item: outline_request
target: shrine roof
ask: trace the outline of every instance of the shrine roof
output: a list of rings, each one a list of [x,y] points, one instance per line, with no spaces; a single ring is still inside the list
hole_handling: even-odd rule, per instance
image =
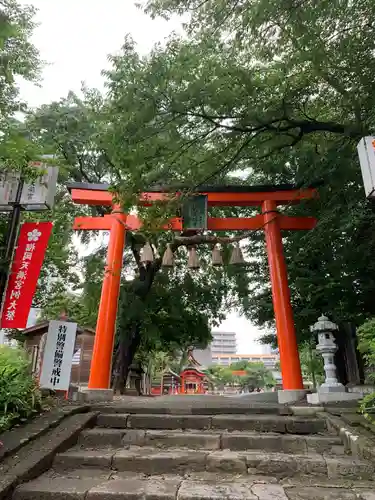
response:
[[[49,320],[43,320],[28,328],[26,328],[22,330],[22,334],[27,335],[37,334],[41,331],[43,330],[47,330],[49,325]],[[91,328],[87,327],[82,327],[78,325],[77,326],[77,333],[79,334],[88,333],[94,335],[95,335],[95,330]],[[74,322],[73,320],[65,319],[62,321],[69,322]]]
[[[189,363],[182,368],[181,373],[181,374],[190,371],[195,372],[200,376],[205,376],[206,374],[202,371],[195,365],[191,363]]]
[[[179,375],[169,368],[165,369],[162,373],[163,377],[165,375],[171,375],[177,378],[181,378],[180,377]]]
[[[322,184],[322,180],[307,186],[302,186],[298,184],[258,185],[219,185],[215,186],[209,185],[202,185],[192,190],[194,192],[201,193],[235,193],[258,192],[266,192],[287,191],[299,189],[304,189],[315,188]],[[68,183],[66,186],[70,193],[73,189],[95,191],[108,191],[110,185],[106,183],[83,183],[75,182],[73,183]],[[191,186],[180,184],[182,185],[168,186],[156,185],[156,186],[145,188],[145,191],[157,193],[167,193],[187,189],[191,191]]]

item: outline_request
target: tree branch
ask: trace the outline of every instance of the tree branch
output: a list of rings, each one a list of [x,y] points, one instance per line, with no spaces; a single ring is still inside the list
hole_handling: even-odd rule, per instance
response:
[[[360,136],[363,132],[352,125],[333,122],[327,122],[315,120],[295,120],[286,116],[265,122],[260,122],[259,125],[249,126],[243,126],[224,124],[219,121],[226,119],[235,120],[239,118],[233,117],[214,116],[203,113],[188,111],[181,111],[172,109],[171,112],[179,115],[200,118],[214,124],[216,128],[220,128],[244,134],[253,133],[261,131],[272,131],[278,133],[287,132],[297,128],[304,134],[308,134],[319,131],[324,131],[344,135],[355,138]],[[285,126],[281,124],[285,122]]]

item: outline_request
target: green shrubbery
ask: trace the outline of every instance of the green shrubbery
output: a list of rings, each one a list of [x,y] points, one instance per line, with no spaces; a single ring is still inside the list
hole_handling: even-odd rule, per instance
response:
[[[33,415],[41,410],[41,396],[35,380],[30,373],[29,362],[25,353],[23,350],[2,346],[0,346],[0,432],[9,429],[13,424],[25,421]]]
[[[368,370],[366,378],[369,383],[375,383],[375,319],[371,319],[363,324],[358,330],[358,341],[359,339],[358,348],[363,355]],[[367,419],[373,422],[375,421],[375,392],[368,395],[361,401],[361,412]]]

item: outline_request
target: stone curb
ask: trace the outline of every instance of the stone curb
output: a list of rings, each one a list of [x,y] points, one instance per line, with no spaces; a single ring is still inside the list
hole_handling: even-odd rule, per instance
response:
[[[353,427],[349,425],[340,417],[327,412],[320,415],[327,420],[328,430],[332,430],[336,432],[342,440],[346,450],[350,452],[355,457],[367,460],[375,464],[375,436],[374,436],[372,445],[369,445],[369,435],[365,430],[358,427]]]
[[[0,500],[2,500],[10,497],[11,493],[17,485],[35,478],[50,468],[52,464],[54,457],[57,453],[66,451],[77,442],[80,432],[85,428],[91,425],[97,417],[97,412],[75,414],[67,417],[65,411],[65,418],[56,426],[51,428],[37,439],[33,439],[19,449],[17,455],[14,454],[3,460],[0,465]],[[83,411],[87,411],[86,406]]]
[[[2,445],[0,448],[0,464],[3,459],[15,453],[26,444],[43,435],[51,429],[55,427],[65,418],[73,414],[88,412],[90,407],[86,405],[81,405],[79,406],[67,406],[60,408],[56,408],[35,418],[32,422],[28,423],[21,427],[17,427],[0,434],[0,441]]]

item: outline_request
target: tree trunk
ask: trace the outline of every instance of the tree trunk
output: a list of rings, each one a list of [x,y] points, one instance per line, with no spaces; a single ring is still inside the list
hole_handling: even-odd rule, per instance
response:
[[[122,336],[120,337],[116,353],[115,378],[113,386],[115,392],[119,391],[122,395],[125,393],[126,385],[131,365],[133,361],[141,340],[140,331],[140,324],[137,322],[132,325],[132,327],[126,336]]]
[[[124,394],[131,364],[132,364],[136,353],[141,341],[141,327],[142,317],[134,321],[126,336],[120,334],[117,352],[115,371],[114,391],[119,390],[120,394]],[[151,288],[156,274],[159,270],[161,266],[161,259],[159,259],[145,267],[139,266],[140,277],[133,281],[134,292],[138,300],[144,303]]]

